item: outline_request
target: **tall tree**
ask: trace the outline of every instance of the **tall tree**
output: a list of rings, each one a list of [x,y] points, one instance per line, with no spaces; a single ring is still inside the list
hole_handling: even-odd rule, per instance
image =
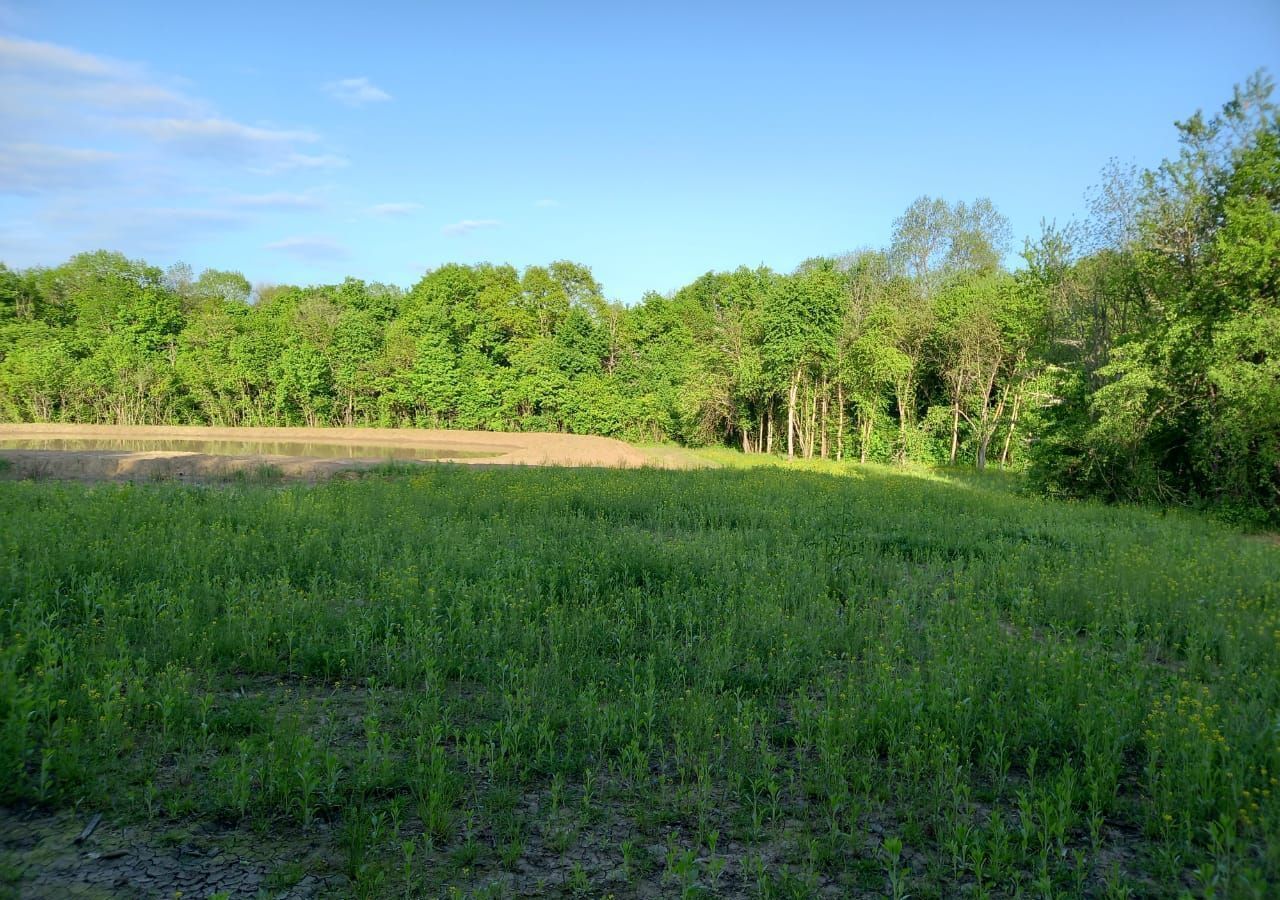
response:
[[[834,356],[844,296],[842,278],[832,261],[826,261],[821,265],[777,281],[766,299],[763,309],[763,354],[765,365],[777,385],[785,386],[787,417],[787,456],[794,459],[797,439],[805,455],[812,455],[812,429],[806,430],[800,418],[799,397],[801,386],[815,374],[815,370]]]

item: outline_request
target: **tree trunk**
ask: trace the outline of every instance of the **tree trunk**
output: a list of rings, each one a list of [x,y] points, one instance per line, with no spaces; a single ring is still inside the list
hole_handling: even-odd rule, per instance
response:
[[[960,417],[960,396],[961,390],[959,380],[957,383],[953,396],[953,416],[950,455],[950,464],[955,465],[957,460],[958,446],[958,429]]]
[[[990,442],[993,438],[1007,400],[1009,389],[1006,385],[993,412],[990,408],[990,400],[999,368],[993,368],[991,376],[988,381],[983,404],[982,417],[978,424],[979,436],[979,442],[976,460],[976,468],[978,472],[984,471]]]
[[[796,404],[795,427],[796,454],[803,459],[804,453],[804,445],[805,435],[804,424],[807,417],[807,409],[805,402],[803,379],[801,375],[801,379],[798,383]]]
[[[823,378],[820,399],[821,406],[820,417],[820,455],[822,459],[827,459],[828,455],[828,389],[825,375]]]
[[[837,430],[836,441],[837,445],[836,454],[837,461],[842,461],[843,455],[844,415],[844,408],[843,389],[842,384],[837,382]]]
[[[814,384],[811,382],[806,385],[806,394],[807,426],[804,444],[805,458],[812,458],[814,454],[817,411],[817,397]]]
[[[771,399],[770,403],[765,412],[767,430],[766,443],[766,453],[771,455],[774,439],[774,425],[772,412],[773,402]]]
[[[796,405],[800,374],[798,369],[792,379],[789,391],[788,401],[787,455],[789,460],[794,459],[794,441],[796,429]]]
[[[1011,414],[1011,420],[1001,455],[1000,464],[1003,469],[1007,464],[1012,442],[1018,419],[1022,394],[1020,389],[1014,396],[1013,406]]]
[[[900,436],[898,456],[900,462],[905,462],[907,454],[907,435],[909,414],[907,397],[911,387],[910,380],[906,379],[898,385],[897,396],[899,419]]]

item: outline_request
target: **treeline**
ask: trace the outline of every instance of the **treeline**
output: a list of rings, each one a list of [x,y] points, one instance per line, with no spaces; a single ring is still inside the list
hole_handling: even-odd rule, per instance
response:
[[[581,432],[698,445],[728,442],[746,451],[878,460],[979,455],[1000,431],[1002,459],[1015,451],[1016,416],[1002,412],[1024,403],[1037,328],[1022,325],[1043,317],[1022,279],[999,270],[999,252],[982,236],[986,248],[980,264],[957,263],[945,249],[938,265],[909,278],[881,251],[807,262],[791,275],[763,269],[708,274],[668,297],[651,294],[632,307],[606,301],[587,267],[565,261],[519,272],[507,265],[443,266],[407,290],[350,279],[327,287],[268,287],[256,293],[239,273],[208,271],[195,279],[181,266],[166,271],[107,252],[81,254],[58,268],[4,274],[9,309],[0,347],[0,401],[8,418],[134,424],[169,422],[223,425],[365,425]],[[959,242],[957,209],[935,201],[915,204],[946,247]]]
[[[1217,115],[1180,122],[1181,155],[1143,173],[1111,166],[1084,225],[1046,228],[1023,249],[1023,266],[1007,272],[1008,224],[988,200],[954,204],[921,197],[895,223],[889,248],[806,261],[791,274],[760,268],[708,274],[670,295],[649,294],[632,306],[609,301],[587,267],[566,261],[532,267],[445,265],[407,289],[356,280],[326,286],[253,288],[240,273],[158,268],[106,252],[83,254],[58,267],[12,271],[0,265],[0,411],[7,420],[232,425],[364,425],[579,432],[810,457],[1028,465],[1037,484],[1058,494],[1211,505],[1252,519],[1276,521],[1280,502],[1280,122],[1268,79],[1256,75]]]

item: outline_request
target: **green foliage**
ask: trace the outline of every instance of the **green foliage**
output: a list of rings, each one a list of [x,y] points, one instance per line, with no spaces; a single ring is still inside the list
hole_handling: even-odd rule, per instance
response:
[[[1145,174],[1131,213],[1136,225],[1130,240],[1054,270],[1034,266],[1029,278],[1042,293],[1060,296],[1058,343],[1076,348],[1058,378],[1058,407],[1047,418],[1047,438],[1037,450],[1036,481],[1056,491],[1134,501],[1206,505],[1232,517],[1272,526],[1280,521],[1280,108],[1273,101],[1271,80],[1257,75],[1213,118],[1197,114],[1179,126],[1183,147],[1178,157]]]

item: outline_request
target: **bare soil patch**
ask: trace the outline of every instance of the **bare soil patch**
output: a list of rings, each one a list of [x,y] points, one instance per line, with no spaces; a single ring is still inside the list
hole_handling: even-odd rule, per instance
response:
[[[288,900],[343,895],[349,886],[324,832],[287,839],[277,834],[260,834],[204,823],[163,825],[142,823],[123,826],[107,815],[86,840],[78,841],[88,815],[65,811],[50,813],[34,810],[0,809],[0,853],[8,863],[0,878],[0,894],[7,884],[18,896],[34,898],[97,897],[168,898],[175,896],[245,898],[267,895]]]
[[[317,480],[384,464],[390,448],[419,448],[433,455],[433,461],[464,464],[613,467],[631,468],[665,463],[624,442],[604,437],[550,433],[507,433],[439,430],[348,428],[216,428],[196,426],[129,426],[0,424],[0,440],[122,441],[122,449],[0,449],[2,477],[89,480],[209,480],[254,477]],[[368,458],[329,458],[261,452],[234,454],[199,452],[203,441],[311,443],[369,449]],[[160,440],[171,442],[191,441],[193,450],[129,449],[127,443]]]

